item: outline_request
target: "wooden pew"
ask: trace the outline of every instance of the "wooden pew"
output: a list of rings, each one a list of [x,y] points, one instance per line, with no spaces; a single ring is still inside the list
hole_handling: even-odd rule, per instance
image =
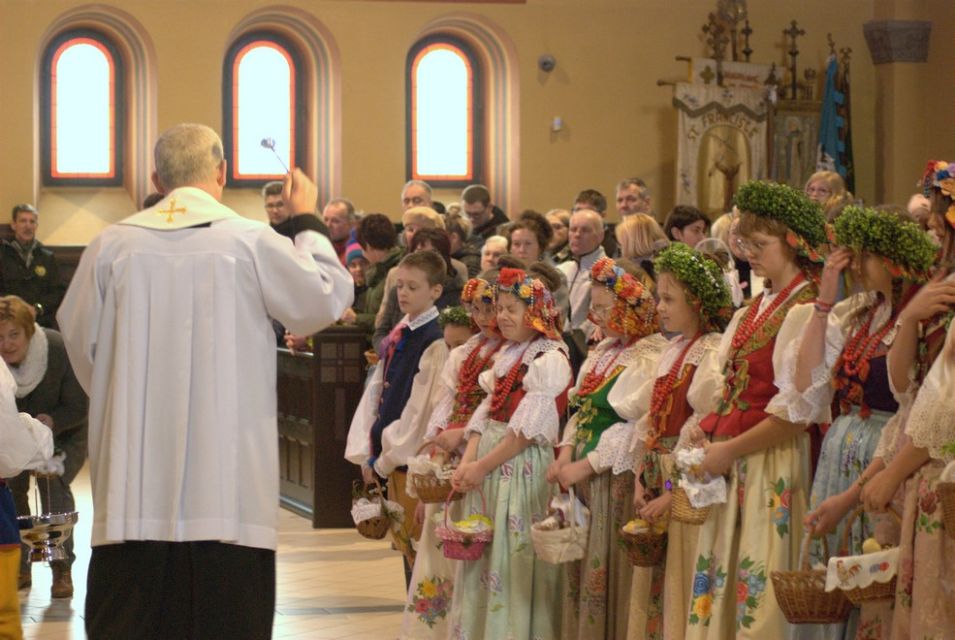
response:
[[[311,519],[314,528],[349,528],[353,526],[350,514],[352,481],[361,477],[356,467],[344,460],[345,445],[351,420],[362,394],[365,376],[365,349],[368,341],[362,330],[352,326],[333,326],[313,336],[314,354],[292,354],[286,349],[278,349],[278,378],[277,383],[281,505]]]

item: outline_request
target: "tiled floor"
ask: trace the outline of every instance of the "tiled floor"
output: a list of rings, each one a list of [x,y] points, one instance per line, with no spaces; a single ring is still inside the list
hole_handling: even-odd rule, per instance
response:
[[[404,585],[401,557],[385,542],[367,541],[352,530],[312,530],[308,520],[281,509],[279,523],[279,547],[277,557],[277,600],[273,638],[375,640],[395,638],[400,625],[404,594]],[[84,470],[73,484],[81,519],[75,530],[77,558],[73,571],[75,594],[73,600],[53,600],[48,596],[51,582],[50,571],[45,565],[34,565],[32,590],[21,592],[22,621],[25,639],[70,640],[85,638],[82,616],[89,552],[91,503],[88,474]]]

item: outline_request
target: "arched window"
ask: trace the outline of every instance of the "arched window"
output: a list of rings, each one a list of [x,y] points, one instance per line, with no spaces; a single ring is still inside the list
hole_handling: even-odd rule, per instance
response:
[[[483,154],[483,113],[481,75],[477,59],[469,45],[461,39],[445,35],[436,35],[419,40],[409,53],[407,60],[407,158],[409,179],[424,180],[435,186],[456,187],[482,181]]]
[[[122,58],[114,44],[104,34],[91,30],[69,30],[54,39],[44,52],[41,83],[41,158],[44,184],[51,185],[109,186],[122,184],[125,117],[124,68]]]
[[[228,166],[228,180],[231,185],[260,186],[269,180],[282,179],[287,169],[296,166],[304,152],[305,108],[300,102],[303,98],[300,56],[285,38],[271,32],[256,32],[242,36],[230,48],[224,63],[224,100],[223,135]]]

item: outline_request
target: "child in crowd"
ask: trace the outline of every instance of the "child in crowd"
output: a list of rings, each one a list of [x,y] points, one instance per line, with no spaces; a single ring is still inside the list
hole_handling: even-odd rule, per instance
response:
[[[826,241],[825,222],[821,210],[801,193],[785,185],[752,181],[741,186],[736,195],[743,245],[755,274],[769,279],[771,287],[735,314],[719,346],[725,381],[719,408],[701,421],[701,428],[715,440],[708,446],[701,470],[714,477],[729,472],[727,503],[714,506],[700,531],[692,593],[688,609],[687,638],[785,638],[788,625],[775,600],[770,579],[771,571],[796,568],[802,536],[792,531],[792,522],[802,522],[809,485],[809,443],[804,424],[790,422],[786,407],[770,409],[778,388],[774,384],[786,346],[802,327],[786,318],[793,305],[814,300],[820,260],[815,248]]]
[[[719,265],[709,257],[681,243],[674,243],[660,253],[654,262],[657,275],[658,313],[663,329],[674,336],[655,360],[649,378],[651,382],[631,391],[636,411],[642,416],[635,429],[633,453],[639,474],[635,486],[634,501],[640,517],[652,526],[668,518],[672,497],[671,491],[679,477],[674,458],[677,449],[702,446],[705,437],[699,426],[701,419],[716,410],[723,384],[718,355],[721,334],[732,312],[731,295]],[[637,568],[634,573],[628,637],[634,640],[646,638],[683,638],[696,558],[696,545],[700,526],[669,519],[666,562],[653,568]]]
[[[467,342],[475,333],[474,323],[468,310],[462,306],[445,307],[439,314],[439,325],[442,329],[445,343],[449,350],[453,350]],[[465,295],[462,291],[462,301]]]
[[[375,477],[388,480],[388,495],[405,509],[400,528],[393,531],[397,548],[405,555],[406,577],[410,580],[412,548],[411,540],[420,536],[420,526],[416,525],[414,516],[416,501],[408,496],[406,489],[407,474],[404,466],[408,458],[414,455],[424,441],[427,425],[434,406],[440,399],[438,382],[448,353],[438,321],[438,312],[433,303],[440,297],[446,273],[446,262],[431,250],[408,254],[398,265],[395,282],[400,307],[405,316],[392,332],[387,350],[364,394],[351,424],[345,458],[360,466],[365,483],[372,483]]]
[[[451,617],[451,638],[476,640],[481,638],[552,639],[559,635],[559,568],[535,558],[529,531],[534,518],[545,514],[552,491],[544,478],[558,438],[560,416],[566,405],[566,391],[573,382],[566,347],[560,337],[560,319],[551,293],[539,279],[530,279],[523,270],[504,268],[500,273],[496,290],[498,327],[508,342],[498,354],[494,366],[479,376],[480,384],[488,395],[478,408],[466,428],[468,443],[464,459],[452,478],[456,489],[469,492],[462,511],[467,515],[482,510],[482,496],[474,489],[480,489],[494,527],[492,541],[479,560],[458,563]]]
[[[824,438],[810,497],[811,510],[804,522],[814,535],[828,534],[827,547],[833,554],[840,548],[846,516],[857,505],[864,483],[885,465],[875,454],[883,429],[900,408],[890,388],[886,356],[895,334],[895,320],[921,282],[925,282],[937,251],[921,227],[892,213],[850,206],[834,221],[834,249],[827,257],[816,302],[792,310],[805,316],[803,334],[790,345],[784,368],[777,373],[778,401],[788,407],[791,422],[832,423]],[[847,624],[832,624],[822,628],[802,624],[797,630],[798,637],[854,638],[857,626],[873,630],[884,625],[886,638],[892,613],[887,607],[860,622],[854,611]],[[848,555],[861,555],[864,540],[875,535],[873,513],[855,520],[850,531]],[[842,274],[848,270],[863,290],[840,302],[836,302]],[[812,547],[812,565],[827,563],[823,546],[817,542]],[[830,409],[834,399],[837,412],[833,421]],[[879,535],[884,541],[889,532]]]
[[[864,485],[861,498],[868,511],[881,511],[902,487],[903,505],[898,577],[892,626],[892,638],[955,638],[955,542],[943,523],[938,491],[942,469],[954,457],[950,444],[955,440],[952,365],[955,354],[951,326],[955,310],[955,197],[955,165],[941,161],[930,161],[923,177],[923,189],[931,204],[929,226],[942,243],[937,275],[917,293],[899,316],[897,333],[889,354],[889,366],[892,383],[899,393],[916,396],[901,436],[889,440],[886,450],[886,466]],[[941,343],[947,331],[944,349]]]
[[[711,220],[695,207],[686,205],[678,205],[668,214],[664,227],[664,232],[671,241],[684,243],[692,248],[707,237]]]
[[[565,564],[565,586],[562,607],[562,637],[567,639],[604,638],[624,638],[626,634],[632,570],[620,537],[620,530],[632,514],[633,458],[629,452],[634,422],[639,416],[632,413],[632,396],[637,387],[650,379],[654,363],[665,341],[658,331],[654,298],[649,289],[636,277],[609,258],[600,258],[591,269],[592,286],[590,319],[606,336],[590,353],[582,366],[577,383],[570,395],[571,403],[577,410],[565,429],[558,459],[548,468],[547,479],[568,487],[575,485],[580,499],[590,508],[591,520],[586,552],[582,560]]]
[[[441,402],[435,408],[428,427],[427,439],[449,456],[462,452],[465,444],[465,427],[476,409],[488,394],[478,383],[478,376],[492,366],[493,358],[504,342],[496,328],[492,285],[484,279],[475,278],[468,281],[461,296],[462,307],[452,307],[441,314],[444,318],[454,309],[465,311],[469,334],[472,327],[479,331],[450,353],[439,381],[442,387]],[[422,510],[423,529],[419,543],[400,636],[403,640],[448,638],[448,616],[453,591],[454,563],[444,556],[435,532],[435,520],[443,515],[444,505],[428,503]],[[460,502],[452,502],[451,507],[455,515],[451,520],[460,519]],[[459,325],[445,324],[446,342],[448,329]]]
[[[369,267],[369,263],[365,256],[361,247],[356,241],[346,247],[346,267],[353,278],[355,298],[349,314],[348,310],[342,320],[347,324],[355,324],[357,320],[357,314],[363,311],[366,307],[366,297],[367,289],[366,272]]]

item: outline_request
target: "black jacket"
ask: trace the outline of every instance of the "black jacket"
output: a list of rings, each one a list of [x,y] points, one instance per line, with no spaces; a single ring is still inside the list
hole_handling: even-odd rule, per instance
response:
[[[32,258],[29,267],[21,256],[15,240],[3,240],[0,244],[0,295],[17,295],[29,304],[42,306],[42,312],[38,314],[37,323],[46,327],[55,327],[55,315],[65,293],[65,287],[60,281],[58,266],[53,253],[37,241],[32,251]]]

